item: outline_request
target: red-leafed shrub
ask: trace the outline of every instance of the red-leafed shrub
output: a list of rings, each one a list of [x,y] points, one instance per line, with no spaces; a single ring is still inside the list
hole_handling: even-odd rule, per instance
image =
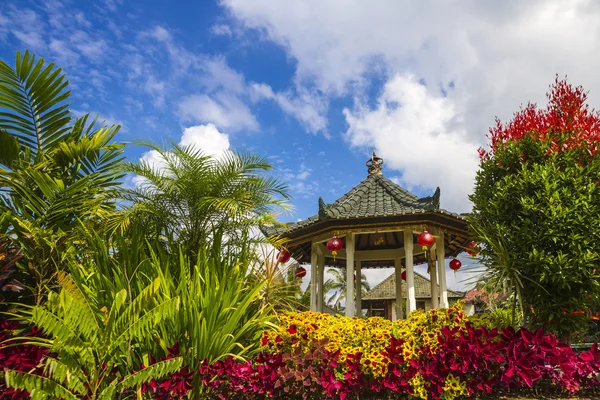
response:
[[[536,141],[548,143],[547,153],[557,153],[575,149],[580,150],[586,155],[593,157],[597,152],[600,146],[600,117],[597,110],[590,108],[587,103],[587,93],[581,86],[577,87],[572,86],[565,80],[561,80],[557,78],[547,95],[548,103],[547,108],[540,108],[535,104],[531,103],[514,115],[513,119],[505,124],[496,118],[496,124],[489,132],[490,150],[480,149],[480,159],[494,158],[498,150],[510,142],[516,142],[530,136]]]
[[[547,106],[531,104],[520,110],[507,122],[496,121],[489,134],[490,148],[480,150],[480,164],[473,193],[470,198],[474,206],[469,218],[474,240],[482,244],[478,259],[486,268],[485,281],[492,286],[513,288],[520,308],[529,324],[557,334],[561,339],[568,341],[579,332],[586,332],[593,324],[590,317],[600,310],[600,196],[600,112],[588,106],[587,91],[558,78],[549,90]]]
[[[504,392],[520,392],[534,389],[543,391],[573,394],[600,385],[597,374],[600,370],[600,352],[597,345],[579,355],[568,345],[560,342],[552,335],[539,330],[534,333],[524,329],[516,331],[511,328],[490,330],[470,325],[459,311],[451,309],[447,315],[455,315],[458,322],[451,327],[445,326],[438,328],[435,324],[444,317],[440,311],[417,315],[407,322],[388,323],[392,329],[386,335],[379,331],[380,336],[389,338],[381,356],[384,361],[383,374],[370,367],[370,360],[379,360],[368,342],[358,346],[336,342],[345,333],[342,329],[330,326],[337,321],[355,325],[357,336],[361,337],[363,326],[361,320],[319,316],[313,318],[310,312],[291,318],[264,341],[265,351],[252,360],[240,362],[230,358],[212,364],[204,363],[199,368],[200,381],[211,390],[211,395],[221,399],[312,398],[384,398],[410,395],[421,399],[451,399]],[[315,340],[320,330],[329,332],[330,338]],[[298,321],[302,318],[318,322],[302,326]],[[333,345],[344,348],[333,352],[326,349]],[[410,325],[414,329],[408,333],[403,329]],[[412,338],[418,330],[418,338]]]
[[[167,400],[175,398],[184,398],[192,388],[193,374],[186,366],[182,366],[178,371],[166,378],[158,380],[156,379],[142,385],[142,393],[150,396],[154,399],[162,399]],[[160,361],[171,359],[180,355],[179,352],[179,344],[177,343],[172,347],[167,349],[168,353],[167,357],[161,357]],[[150,366],[153,363],[151,359]]]
[[[47,349],[31,345],[21,344],[12,347],[9,339],[15,337],[15,333],[22,328],[17,321],[0,320],[0,369],[10,369],[24,372],[27,371],[32,371],[41,373],[43,369],[40,365],[42,359],[47,353]],[[6,388],[4,377],[0,375],[0,399],[9,399],[13,400],[22,399],[30,399],[27,392],[10,388]],[[30,331],[20,335],[24,336],[40,336],[34,326]]]

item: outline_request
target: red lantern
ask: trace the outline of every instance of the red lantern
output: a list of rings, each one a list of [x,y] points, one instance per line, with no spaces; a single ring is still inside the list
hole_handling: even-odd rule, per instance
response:
[[[480,250],[479,245],[479,244],[473,241],[472,241],[468,243],[466,247],[466,251],[469,255],[473,256],[477,256]]]
[[[334,261],[338,251],[343,247],[343,241],[335,236],[334,236],[327,241],[327,246],[328,250],[330,250],[332,254],[333,255]]]
[[[401,275],[401,279],[405,281],[406,281],[406,271],[402,271]]]
[[[462,265],[461,261],[457,259],[452,259],[449,264],[450,269],[451,269],[454,271],[456,271],[460,269]]]
[[[433,236],[428,231],[424,231],[419,235],[417,239],[417,243],[421,246],[422,246],[423,250],[427,250],[429,246],[433,244],[435,240]]]
[[[291,256],[289,252],[285,250],[283,250],[279,252],[277,256],[277,261],[282,264],[287,262],[288,261],[289,261]]]
[[[304,278],[302,277],[306,276],[306,269],[302,267],[298,267],[296,270],[295,275],[297,278]]]
[[[434,243],[435,239],[428,231],[424,231],[418,236],[417,241],[417,243],[421,246],[424,251],[426,258],[427,256],[427,251],[429,247],[430,246]]]
[[[353,280],[356,281],[356,275],[353,275]]]

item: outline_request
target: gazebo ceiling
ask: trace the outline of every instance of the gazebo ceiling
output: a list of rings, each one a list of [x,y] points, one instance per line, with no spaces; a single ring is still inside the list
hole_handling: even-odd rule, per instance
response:
[[[389,231],[380,233],[355,233],[355,255],[364,252],[383,250],[395,250],[404,247],[403,235],[401,231]],[[468,241],[467,237],[450,234],[446,231],[444,238],[445,253],[447,257],[455,256],[464,251],[464,246]],[[293,256],[299,263],[310,263],[311,249],[312,241],[307,241],[297,245],[292,242],[287,246]],[[320,243],[321,249],[325,255],[325,262],[327,266],[344,269],[346,266],[346,261],[343,253],[334,259],[330,252],[326,248],[325,243]],[[385,268],[394,267],[394,257],[384,255],[380,259],[374,260],[362,260],[362,268]],[[414,263],[418,264],[427,262],[423,251],[416,243],[417,233],[413,234],[414,242]],[[343,236],[344,247],[342,251],[346,249],[346,242]],[[387,242],[381,243],[382,238]]]
[[[439,229],[444,231],[446,256],[452,256],[462,252],[468,240],[468,225],[465,217],[440,208],[440,191],[438,187],[433,195],[420,198],[383,176],[381,171],[383,160],[374,155],[367,163],[369,174],[365,179],[333,203],[328,205],[319,197],[318,213],[304,220],[281,227],[272,227],[264,226],[260,229],[268,236],[275,236],[287,241],[287,248],[299,262],[310,262],[311,243],[325,240],[334,235],[341,236],[351,232],[355,233],[355,251],[395,249],[404,247],[403,235],[398,232],[409,228],[414,231]],[[373,266],[387,267],[388,262],[384,259],[380,262],[362,262],[365,267]],[[423,255],[415,254],[415,262],[425,261]],[[344,260],[338,259],[340,263]]]

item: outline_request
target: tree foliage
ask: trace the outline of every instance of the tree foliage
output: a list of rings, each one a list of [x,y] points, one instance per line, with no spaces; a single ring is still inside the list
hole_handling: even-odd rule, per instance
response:
[[[137,175],[138,187],[125,191],[125,198],[133,204],[127,213],[131,219],[146,226],[148,234],[171,237],[188,250],[193,252],[211,238],[211,231],[222,230],[227,240],[241,243],[253,238],[249,234],[252,228],[279,209],[287,209],[289,196],[286,185],[275,178],[264,175],[271,167],[266,158],[250,153],[227,152],[220,156],[208,156],[192,146],[181,146],[174,144],[168,149],[149,144],[151,150],[159,160],[158,164],[144,160],[126,165],[126,171]]]
[[[116,190],[122,174],[117,167],[121,162],[123,146],[112,142],[119,126],[108,127],[89,120],[88,114],[73,120],[69,108],[68,82],[62,70],[27,52],[16,56],[16,64],[13,68],[0,60],[0,240],[4,247],[18,247],[20,258],[17,264],[27,285],[33,290],[37,302],[41,301],[44,286],[57,270],[63,253],[75,240],[82,224],[99,228],[99,223],[109,217],[115,209]]]
[[[477,174],[475,189],[471,199],[474,205],[471,221],[477,239],[484,244],[482,251],[482,261],[496,277],[504,277],[510,285],[517,288],[524,304],[526,315],[531,324],[555,330],[564,337],[586,324],[589,306],[598,298],[600,290],[600,188],[600,159],[597,154],[600,143],[600,114],[586,104],[587,95],[581,87],[576,87],[557,79],[548,96],[549,103],[545,109],[532,104],[517,112],[510,122],[503,124],[499,121],[490,131],[491,146],[489,150],[480,149],[480,169]],[[504,249],[501,256],[496,249],[500,243]]]

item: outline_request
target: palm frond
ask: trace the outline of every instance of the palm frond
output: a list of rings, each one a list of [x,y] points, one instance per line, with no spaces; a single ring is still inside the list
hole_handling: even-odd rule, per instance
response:
[[[69,104],[64,102],[69,98],[68,81],[60,68],[55,68],[53,63],[46,65],[43,59],[35,60],[35,56],[28,52],[22,55],[17,52],[15,69],[0,60],[0,127],[15,136],[21,145],[29,148],[34,159],[38,157],[64,139],[63,135],[69,131],[70,115],[68,108]]]
[[[7,167],[7,169],[11,169],[14,162],[18,159],[20,148],[18,140],[15,136],[10,134],[4,129],[0,128],[0,165],[3,165]]]

